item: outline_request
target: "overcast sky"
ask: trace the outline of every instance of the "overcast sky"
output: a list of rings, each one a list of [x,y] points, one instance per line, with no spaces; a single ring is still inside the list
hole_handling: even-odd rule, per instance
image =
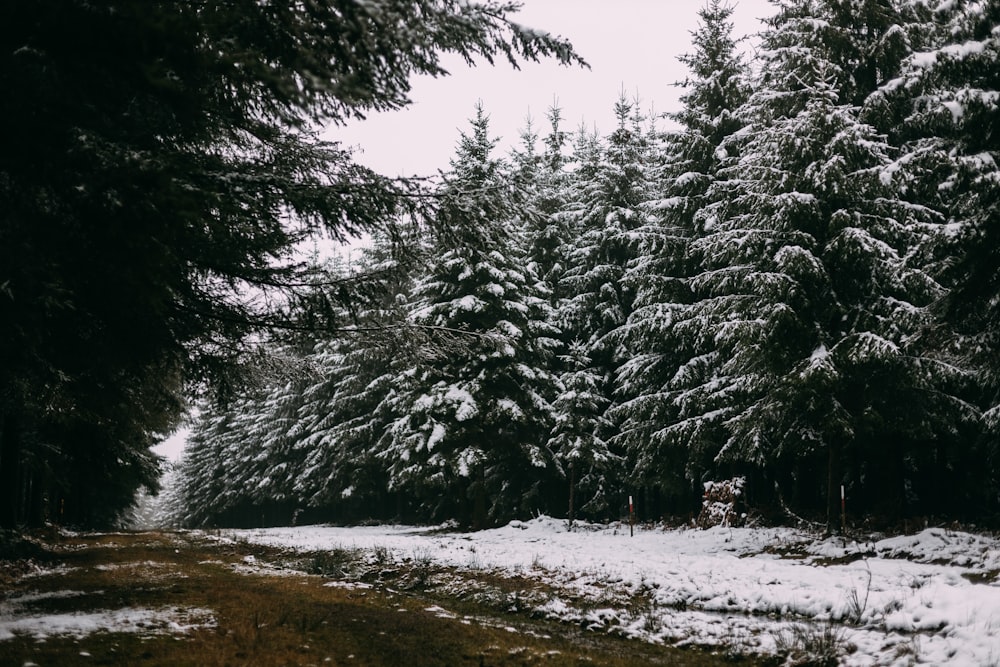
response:
[[[686,77],[687,68],[677,61],[677,56],[691,51],[690,33],[696,26],[703,0],[524,0],[524,8],[514,19],[523,24],[568,38],[592,68],[564,67],[550,61],[523,64],[521,70],[514,70],[504,61],[492,67],[485,63],[470,69],[460,59],[448,60],[451,76],[440,78],[423,77],[413,81],[412,105],[404,110],[371,115],[366,121],[331,129],[325,137],[358,147],[357,160],[387,176],[430,175],[447,168],[462,130],[467,132],[476,101],[481,99],[490,118],[493,136],[502,138],[501,147],[505,154],[517,141],[529,112],[538,131],[547,129],[546,113],[556,99],[562,110],[565,131],[573,131],[583,123],[606,134],[614,127],[613,105],[622,89],[630,98],[638,94],[643,111],[663,112],[677,110],[680,90],[672,84]],[[768,0],[734,0],[734,36],[750,35],[760,30],[759,18],[772,15]],[[183,450],[184,431],[155,448],[160,453],[175,461]]]
[[[477,100],[481,98],[490,117],[493,136],[501,138],[504,151],[516,144],[529,112],[538,131],[547,130],[546,112],[556,99],[561,107],[565,130],[574,131],[583,123],[596,126],[603,136],[613,130],[613,105],[622,89],[631,99],[638,93],[643,111],[676,111],[681,90],[671,84],[684,79],[688,69],[677,61],[677,56],[691,51],[690,31],[695,30],[703,0],[523,0],[524,8],[514,17],[519,23],[568,38],[592,69],[570,68],[548,61],[524,64],[516,71],[505,62],[469,68],[459,59],[445,61],[451,75],[441,78],[423,77],[413,80],[412,105],[402,111],[374,114],[364,121],[330,130],[326,137],[358,148],[357,160],[388,176],[427,175],[448,167],[461,131],[466,130]],[[749,35],[760,30],[759,18],[773,14],[768,0],[734,0],[734,36]]]

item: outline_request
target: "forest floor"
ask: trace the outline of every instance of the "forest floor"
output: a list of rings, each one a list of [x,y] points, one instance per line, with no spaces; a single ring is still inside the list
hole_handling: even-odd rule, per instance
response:
[[[713,528],[706,530],[614,524],[569,526],[562,520],[542,517],[472,534],[444,526],[310,526],[248,530],[81,534],[52,530],[20,540],[18,549],[0,548],[0,665],[387,665],[408,667],[512,665],[810,665],[856,667],[921,664],[1000,667],[1000,541],[994,536],[933,527],[912,535],[832,537],[790,528]]]
[[[423,556],[397,560],[387,549],[332,549],[301,552],[198,532],[82,533],[51,531],[22,539],[7,535],[0,562],[0,665],[31,667],[90,665],[197,666],[249,665],[498,666],[531,665],[661,665],[776,664],[776,660],[747,657],[695,647],[680,648],[642,642],[550,619],[518,601],[547,594],[544,584],[527,577],[500,576],[487,570],[442,566]]]

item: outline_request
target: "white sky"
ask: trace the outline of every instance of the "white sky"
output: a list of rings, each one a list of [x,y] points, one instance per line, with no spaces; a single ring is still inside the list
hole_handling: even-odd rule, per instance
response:
[[[429,175],[448,167],[461,131],[466,131],[477,100],[481,98],[490,117],[493,137],[500,137],[503,152],[519,142],[520,131],[529,112],[536,129],[543,137],[548,128],[546,113],[556,99],[562,110],[563,130],[573,132],[582,124],[596,126],[603,136],[613,129],[613,105],[622,89],[631,100],[638,92],[642,111],[676,111],[681,90],[672,84],[687,76],[687,68],[676,60],[678,55],[691,52],[690,32],[696,28],[702,0],[523,0],[524,8],[513,18],[522,24],[568,38],[592,69],[562,67],[552,60],[524,64],[516,71],[505,61],[469,68],[459,59],[445,61],[451,75],[443,78],[421,77],[413,81],[412,105],[400,111],[374,114],[364,121],[330,129],[325,137],[358,148],[357,160],[387,176]],[[773,8],[767,0],[734,0],[734,36],[751,35],[760,29],[759,17],[771,16]]]

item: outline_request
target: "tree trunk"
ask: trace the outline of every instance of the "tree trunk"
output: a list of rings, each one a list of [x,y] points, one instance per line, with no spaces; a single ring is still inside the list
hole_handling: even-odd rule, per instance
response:
[[[473,530],[480,530],[486,528],[487,520],[487,504],[485,478],[485,471],[481,464],[477,469],[476,480],[473,484],[473,501],[472,524]]]
[[[568,520],[570,528],[572,528],[574,521],[574,514],[575,510],[574,505],[575,483],[575,467],[572,461],[568,465],[569,471],[569,487],[568,510]]]
[[[827,502],[827,511],[826,521],[828,534],[834,534],[839,532],[840,520],[840,483],[841,475],[840,471],[838,449],[835,445],[831,444],[828,450],[829,455],[828,459]]]
[[[19,427],[16,417],[9,413],[5,413],[0,416],[0,528],[12,529],[17,527],[21,506],[21,444]]]
[[[27,504],[25,515],[25,522],[28,526],[35,527],[43,526],[47,518],[46,513],[45,494],[47,483],[45,467],[37,466],[30,473],[25,496]]]

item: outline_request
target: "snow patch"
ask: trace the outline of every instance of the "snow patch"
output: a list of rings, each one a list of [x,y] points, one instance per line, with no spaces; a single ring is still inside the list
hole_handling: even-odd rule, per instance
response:
[[[38,615],[12,610],[6,602],[0,609],[0,641],[8,640],[18,635],[28,634],[38,641],[53,636],[66,636],[81,638],[96,632],[133,633],[147,635],[170,634],[183,634],[195,629],[215,626],[214,615],[210,610],[192,607],[164,607],[155,609],[134,607],[115,610]]]
[[[811,353],[810,360],[810,364],[816,364],[820,363],[826,359],[829,355],[829,352],[824,343],[820,343],[820,345]]]

